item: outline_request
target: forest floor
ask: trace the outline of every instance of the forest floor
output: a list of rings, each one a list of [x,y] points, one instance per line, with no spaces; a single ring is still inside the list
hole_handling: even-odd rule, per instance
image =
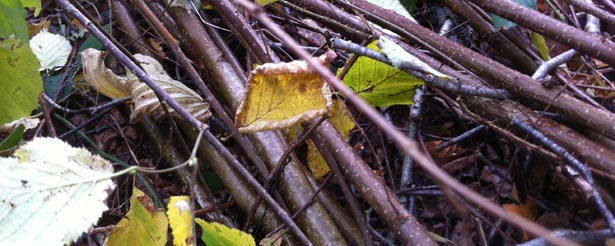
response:
[[[110,208],[96,226],[74,245],[102,245],[110,230],[128,213],[133,186],[141,189],[153,199],[153,204],[163,210],[171,196],[188,195],[193,199],[194,216],[249,232],[258,243],[265,238],[280,237],[283,245],[392,245],[515,245],[538,237],[565,244],[548,236],[549,231],[563,229],[580,232],[565,236],[589,246],[586,236],[602,235],[596,239],[603,246],[607,238],[601,229],[613,229],[615,161],[615,86],[611,81],[615,76],[615,45],[611,40],[615,27],[615,6],[611,0],[581,1],[545,0],[522,10],[507,1],[456,0],[430,1],[404,1],[415,22],[362,0],[332,0],[278,1],[262,8],[242,0],[203,1],[200,5],[170,6],[161,1],[125,0],[93,1],[44,1],[40,16],[28,15],[29,25],[69,37],[74,48],[65,67],[44,77],[46,94],[60,106],[76,110],[114,102],[113,106],[92,112],[68,112],[41,99],[46,122],[28,136],[53,136],[113,158],[116,172],[130,165],[160,170],[177,166],[190,158],[194,147],[199,164],[164,173],[144,173],[116,178],[117,189],[107,201]],[[256,72],[250,73],[256,65],[304,60],[301,51],[317,57],[334,50],[325,70],[308,68],[319,79],[318,90],[327,82],[337,109],[345,112],[351,127],[343,130],[331,110],[302,120],[302,130],[261,130],[257,133],[239,132],[236,114],[246,91],[246,80],[254,90]],[[127,102],[111,98],[94,86],[82,72],[81,51],[89,48],[106,51],[104,66],[120,76],[127,74],[125,65],[136,52],[155,58],[171,77],[197,92],[208,105],[208,112],[182,114],[170,102],[164,107],[147,107],[137,114],[134,104],[138,95]],[[309,88],[298,86],[299,96],[290,96],[289,85],[302,83],[303,77],[282,78],[289,84],[263,91],[258,105],[272,106],[264,97],[287,98],[278,100],[288,111],[304,107],[301,94]],[[368,54],[351,48],[365,47],[378,39],[384,54],[385,68],[365,64],[355,53]],[[398,48],[444,75],[383,49],[383,37],[396,44]],[[150,94],[153,100],[178,101],[179,107],[194,107],[195,102],[185,103],[175,96]],[[201,122],[209,125],[200,142],[195,141]],[[92,29],[102,31],[110,41],[95,42],[97,34]],[[282,71],[284,76],[296,75],[295,66]],[[94,23],[86,24],[76,14],[80,13]],[[509,19],[493,20],[491,12]],[[284,218],[293,217],[293,227]],[[78,6],[72,11],[66,11],[69,5]],[[547,245],[542,240],[531,245]],[[287,123],[283,117],[273,121]]]

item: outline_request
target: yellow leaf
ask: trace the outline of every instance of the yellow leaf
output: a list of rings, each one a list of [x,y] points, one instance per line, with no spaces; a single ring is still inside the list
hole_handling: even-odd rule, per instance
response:
[[[262,5],[260,6],[265,6],[275,2],[278,0],[256,0],[257,4]]]
[[[190,205],[190,198],[187,196],[172,196],[169,201],[167,209],[167,213],[172,230],[173,238],[173,246],[190,246],[194,245],[193,235],[192,234],[193,228],[192,217],[192,213]]]
[[[118,222],[115,229],[110,233],[107,244],[109,246],[141,246],[139,245],[148,246],[165,245],[167,241],[167,237],[168,221],[164,213],[155,208],[150,198],[137,188],[134,188],[132,196],[130,200],[131,207],[125,218]]]
[[[251,72],[248,84],[248,91],[238,110],[236,117],[236,122],[240,132],[249,133],[261,131],[283,129],[298,123],[304,122],[326,114],[331,105],[331,91],[322,78],[304,61],[294,61],[289,63],[265,64],[258,66]],[[329,63],[335,54],[328,53],[315,60],[325,64]]]
[[[207,245],[218,246],[255,246],[255,242],[253,237],[251,235],[236,229],[230,228],[224,225],[213,222],[211,223],[196,217],[195,221],[202,227],[203,233],[201,238]]]
[[[264,6],[277,2],[277,0],[256,0],[256,3],[262,6]],[[201,8],[206,9],[213,9],[213,8],[210,4],[205,1],[201,2]]]
[[[350,113],[346,107],[346,105],[340,100],[334,100],[334,106],[330,113],[331,117],[328,119],[334,126],[342,136],[346,141],[351,130],[355,128],[355,124]]]
[[[345,140],[347,139],[349,133],[355,126],[354,122],[351,117],[351,116],[343,102],[340,100],[334,100],[334,106],[330,113],[331,117],[328,119],[340,133]],[[316,179],[320,179],[327,174],[330,170],[328,165],[312,141],[308,140],[307,142],[308,146],[308,155],[307,153],[308,166],[311,171],[313,175]]]

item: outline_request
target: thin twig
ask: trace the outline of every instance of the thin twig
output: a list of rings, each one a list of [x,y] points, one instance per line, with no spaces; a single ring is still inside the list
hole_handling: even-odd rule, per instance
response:
[[[615,219],[602,198],[596,187],[593,177],[589,168],[566,150],[534,128],[522,121],[513,117],[512,122],[524,131],[542,143],[552,151],[556,153],[564,159],[582,174],[585,179],[590,185],[592,187],[591,191],[592,197],[598,208],[605,218],[613,234],[615,235]]]
[[[481,87],[473,87],[457,83],[434,76],[410,69],[410,65],[406,66],[402,65],[401,68],[406,72],[424,81],[427,85],[441,88],[454,93],[486,97],[498,99],[507,98],[511,97],[510,93],[506,90],[502,89],[492,89]],[[355,44],[351,42],[335,38],[331,40],[333,47],[352,52],[359,55],[365,56],[392,66],[392,64],[389,59],[383,54],[372,49]]]

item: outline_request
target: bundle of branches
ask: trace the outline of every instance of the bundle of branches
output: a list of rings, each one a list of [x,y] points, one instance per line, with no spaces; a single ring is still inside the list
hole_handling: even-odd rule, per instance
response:
[[[214,173],[226,189],[210,191],[197,168],[176,170],[182,189],[170,187],[179,181],[157,176],[140,182],[153,182],[167,193],[189,192],[198,207],[207,211],[197,215],[240,228],[262,238],[288,227],[287,233],[277,233],[286,245],[434,245],[453,241],[462,245],[492,245],[513,244],[536,237],[560,245],[586,244],[580,233],[550,234],[553,228],[586,231],[604,228],[615,231],[611,180],[615,175],[615,117],[611,95],[615,87],[610,81],[615,63],[615,45],[608,34],[615,18],[609,11],[615,10],[611,1],[539,1],[538,11],[511,1],[462,0],[418,1],[412,10],[417,21],[366,0],[333,0],[277,1],[264,7],[245,0],[218,0],[205,3],[172,1],[114,0],[84,5],[81,1],[55,0],[63,15],[77,20],[102,42],[106,51],[153,90],[167,112],[178,115],[158,121],[145,116],[130,121],[140,124],[137,130],[167,165],[177,165],[188,157],[191,142],[202,135],[198,156],[208,165],[199,171]],[[348,142],[329,119],[320,118],[304,123],[304,131],[291,141],[279,129],[240,134],[233,118],[246,92],[247,77],[255,64],[290,62],[304,59],[351,111],[358,127],[350,133]],[[387,63],[425,82],[425,87],[415,89],[414,105],[368,105],[363,95],[376,88],[352,89],[326,67],[312,58],[329,50],[338,54],[332,65],[340,67],[341,78],[362,55]],[[195,89],[212,110],[208,128],[165,90],[160,88],[132,56],[139,52],[164,62],[167,71],[176,71],[174,78]],[[316,147],[332,172],[318,180],[307,169],[308,149]],[[392,42],[416,61],[398,59],[364,47],[375,40]],[[506,19],[517,27],[495,28],[490,13]],[[151,159],[145,151],[140,156],[119,158],[131,161]],[[591,240],[604,241],[612,233],[604,232]],[[105,109],[83,125],[89,124],[110,111]],[[81,93],[82,99],[95,97],[94,91]],[[111,137],[90,132],[108,143]],[[132,148],[140,149],[135,142],[126,140]],[[543,36],[547,45],[539,46]],[[535,246],[545,241],[531,241]],[[306,148],[308,138],[313,144]]]

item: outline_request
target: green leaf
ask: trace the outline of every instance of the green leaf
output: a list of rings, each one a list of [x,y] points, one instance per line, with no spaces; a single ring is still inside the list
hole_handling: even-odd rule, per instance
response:
[[[22,5],[19,1],[11,0],[0,0],[0,38],[8,38],[12,35],[17,39],[27,42],[28,40],[28,33],[26,21],[26,12]]]
[[[417,0],[400,0],[400,2],[404,7],[405,8],[410,12],[414,11],[416,8]]]
[[[45,75],[43,79],[44,91],[50,98],[56,98],[59,100],[65,98],[71,94],[73,90],[73,85],[70,79],[66,82],[66,74],[70,74],[69,78],[73,78],[78,71],[79,73],[79,67],[73,66],[69,66],[66,70],[61,73],[56,73],[52,75],[46,76]]]
[[[0,158],[0,245],[69,245],[97,222],[103,212],[108,209],[105,200],[115,186],[110,178],[113,171],[112,163],[81,148],[75,148],[58,139],[50,138],[37,138],[16,150],[13,158]]]
[[[89,48],[92,48],[96,50],[103,50],[104,47],[101,41],[97,39],[95,35],[90,35],[79,47],[79,49],[78,53],[80,53],[85,50]],[[110,23],[104,26],[103,25],[103,29],[108,32],[110,32],[112,25],[112,23]],[[75,60],[75,64],[82,64],[82,57],[79,55],[77,55]]]
[[[23,136],[23,134],[25,130],[25,126],[21,123],[14,131],[1,142],[0,143],[0,152],[3,151],[10,149],[18,145]]]
[[[0,120],[0,125],[29,115],[38,105],[38,96],[42,90],[42,80],[38,70],[40,65],[37,59],[28,46],[23,42],[13,39],[0,40],[0,75],[0,89]]]
[[[496,29],[508,29],[517,26],[517,24],[501,17],[494,14],[492,14],[492,23]],[[521,5],[532,9],[536,9],[536,0],[510,0],[517,3]]]
[[[41,0],[20,0],[21,4],[25,7],[30,9],[34,9],[35,13],[33,14],[36,16],[38,16],[41,10]]]
[[[546,61],[550,59],[549,53],[549,49],[543,36],[535,32],[532,32],[532,36],[531,38],[532,42],[536,47],[542,59]]]
[[[353,89],[360,96],[373,106],[386,107],[393,105],[405,105],[414,103],[413,98],[414,92],[417,86],[423,84],[423,81],[418,78],[398,69],[367,57],[359,57],[353,66],[349,71],[344,78],[345,83]],[[375,50],[379,50],[375,41],[367,47]]]
[[[203,233],[201,238],[206,245],[225,246],[255,246],[255,241],[251,235],[236,229],[230,228],[222,224],[217,223],[213,222],[211,223],[203,220],[197,217],[194,221],[202,227]]]

